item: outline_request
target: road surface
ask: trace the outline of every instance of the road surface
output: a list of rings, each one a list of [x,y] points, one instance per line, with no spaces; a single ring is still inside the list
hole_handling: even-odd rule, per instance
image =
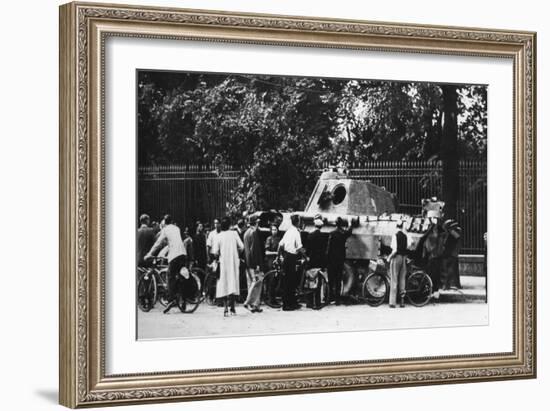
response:
[[[251,313],[241,305],[237,305],[237,316],[223,317],[223,308],[202,303],[193,314],[183,314],[175,307],[167,314],[163,314],[160,303],[149,312],[137,311],[138,339],[176,338],[230,336],[288,334],[318,332],[331,332],[390,329],[488,325],[488,306],[483,300],[465,301],[430,303],[423,307],[407,306],[403,308],[390,308],[387,304],[377,307],[371,307],[365,304],[348,306],[339,306],[331,305],[319,310],[314,310],[304,307],[300,310],[288,312],[263,306],[263,313]]]

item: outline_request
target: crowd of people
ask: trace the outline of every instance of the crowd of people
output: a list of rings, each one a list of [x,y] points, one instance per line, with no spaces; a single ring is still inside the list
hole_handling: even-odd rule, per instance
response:
[[[324,223],[320,215],[313,219],[314,230],[306,236],[300,228],[301,222],[298,214],[291,215],[291,225],[282,236],[277,223],[271,224],[269,236],[264,240],[259,227],[259,220],[255,215],[240,219],[233,225],[229,217],[214,219],[212,227],[199,221],[195,224],[192,234],[187,226],[181,231],[170,215],[165,215],[160,223],[152,222],[146,213],[140,216],[140,226],[137,233],[137,265],[146,266],[154,256],[164,257],[168,260],[167,291],[168,304],[165,313],[175,305],[175,282],[178,274],[183,267],[190,269],[195,266],[217,274],[216,297],[224,305],[224,316],[236,315],[236,301],[241,292],[241,272],[246,276],[247,295],[243,307],[254,313],[262,313],[261,302],[262,286],[265,273],[272,268],[275,260],[282,261],[282,311],[293,311],[301,308],[296,293],[300,276],[296,269],[299,258],[306,258],[308,268],[323,268],[327,270],[330,300],[339,306],[342,301],[340,293],[346,253],[346,242],[351,233],[351,225],[337,217],[336,228],[328,235],[320,233]],[[398,294],[403,305],[407,236],[399,229],[392,241],[392,252],[389,257],[391,277],[390,306],[395,307]],[[313,300],[310,308],[319,308]]]
[[[236,298],[240,295],[240,273],[244,270],[246,277],[248,293],[244,307],[255,313],[262,312],[260,305],[263,277],[267,267],[271,267],[274,259],[277,255],[279,243],[281,239],[277,225],[271,226],[271,234],[265,243],[260,235],[257,218],[253,216],[246,221],[240,218],[234,226],[229,217],[214,219],[212,227],[197,221],[192,234],[187,226],[182,232],[170,215],[165,215],[160,223],[152,222],[147,213],[140,216],[140,225],[137,232],[137,265],[142,266],[149,266],[153,257],[162,257],[168,260],[167,285],[167,297],[170,302],[166,308],[167,313],[175,304],[175,282],[178,274],[183,267],[190,269],[197,266],[206,272],[207,268],[218,275],[216,287],[216,298],[224,302],[224,316],[236,314],[235,307]]]

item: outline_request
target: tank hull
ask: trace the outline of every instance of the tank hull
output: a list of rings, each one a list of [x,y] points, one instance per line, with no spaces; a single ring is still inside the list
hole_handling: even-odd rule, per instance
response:
[[[408,236],[408,250],[415,251],[419,241],[432,224],[438,222],[436,217],[416,217],[403,214],[393,214],[385,216],[368,216],[346,215],[327,213],[321,213],[313,214],[305,212],[282,213],[282,222],[280,226],[280,231],[285,231],[291,226],[290,217],[293,213],[301,216],[304,231],[308,233],[314,230],[313,220],[315,216],[321,216],[324,222],[321,232],[328,234],[336,229],[335,222],[338,217],[342,218],[347,224],[352,226],[351,234],[346,243],[346,258],[353,260],[366,260],[375,259],[387,253],[381,252],[386,247],[390,247],[392,237],[397,230],[397,224],[403,222],[403,230]]]

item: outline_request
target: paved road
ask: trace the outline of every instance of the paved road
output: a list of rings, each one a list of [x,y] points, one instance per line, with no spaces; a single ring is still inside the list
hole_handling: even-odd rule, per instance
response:
[[[406,306],[405,308],[391,308],[386,304],[379,307],[371,307],[367,305],[339,306],[331,305],[317,311],[306,308],[296,311],[288,312],[263,306],[264,312],[253,314],[244,309],[241,304],[237,306],[237,316],[223,318],[223,308],[210,306],[203,302],[193,314],[183,314],[175,307],[169,314],[163,315],[160,304],[149,312],[145,313],[138,310],[138,339],[171,338],[213,336],[282,334],[308,332],[349,331],[406,328],[415,328],[484,325],[488,324],[488,305],[482,300],[464,302],[431,303],[423,307]]]

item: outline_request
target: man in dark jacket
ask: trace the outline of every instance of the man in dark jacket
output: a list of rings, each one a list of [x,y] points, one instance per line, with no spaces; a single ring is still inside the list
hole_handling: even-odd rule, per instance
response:
[[[341,285],[346,254],[346,242],[351,233],[351,223],[348,229],[344,229],[345,223],[341,217],[338,217],[336,221],[336,230],[330,233],[328,241],[326,256],[327,256],[327,270],[329,285],[331,292],[331,300],[335,301],[337,306],[341,304]]]
[[[193,237],[193,242],[196,265],[203,270],[206,270],[207,257],[206,238],[203,225],[199,220],[196,224],[195,234]]]
[[[407,267],[406,266],[406,260],[408,245],[408,237],[403,231],[403,221],[398,221],[396,225],[396,232],[392,237],[391,245],[392,251],[388,258],[390,265],[390,288],[389,305],[392,309],[396,307],[397,295],[399,295],[400,301],[400,307],[404,307],[405,288]]]
[[[239,218],[241,219],[238,219],[235,229],[242,241],[243,239],[244,241],[244,234],[246,231],[246,226],[245,221],[243,218]]]
[[[264,245],[261,238],[256,216],[250,216],[250,226],[243,236],[245,262],[248,293],[244,306],[246,308],[253,312],[261,312],[260,304],[263,279],[263,265],[265,256],[264,253]]]
[[[146,214],[142,214],[140,217],[140,226],[137,232],[136,246],[137,256],[137,265],[142,266],[146,265],[144,257],[151,248],[155,242],[156,236],[155,229],[149,226],[150,220],[149,216]]]
[[[307,239],[306,248],[306,254],[309,260],[308,268],[324,268],[326,264],[326,252],[327,248],[326,233],[324,236],[320,231],[323,225],[323,221],[321,216],[315,216],[314,220],[314,224],[315,228],[309,235]]]

